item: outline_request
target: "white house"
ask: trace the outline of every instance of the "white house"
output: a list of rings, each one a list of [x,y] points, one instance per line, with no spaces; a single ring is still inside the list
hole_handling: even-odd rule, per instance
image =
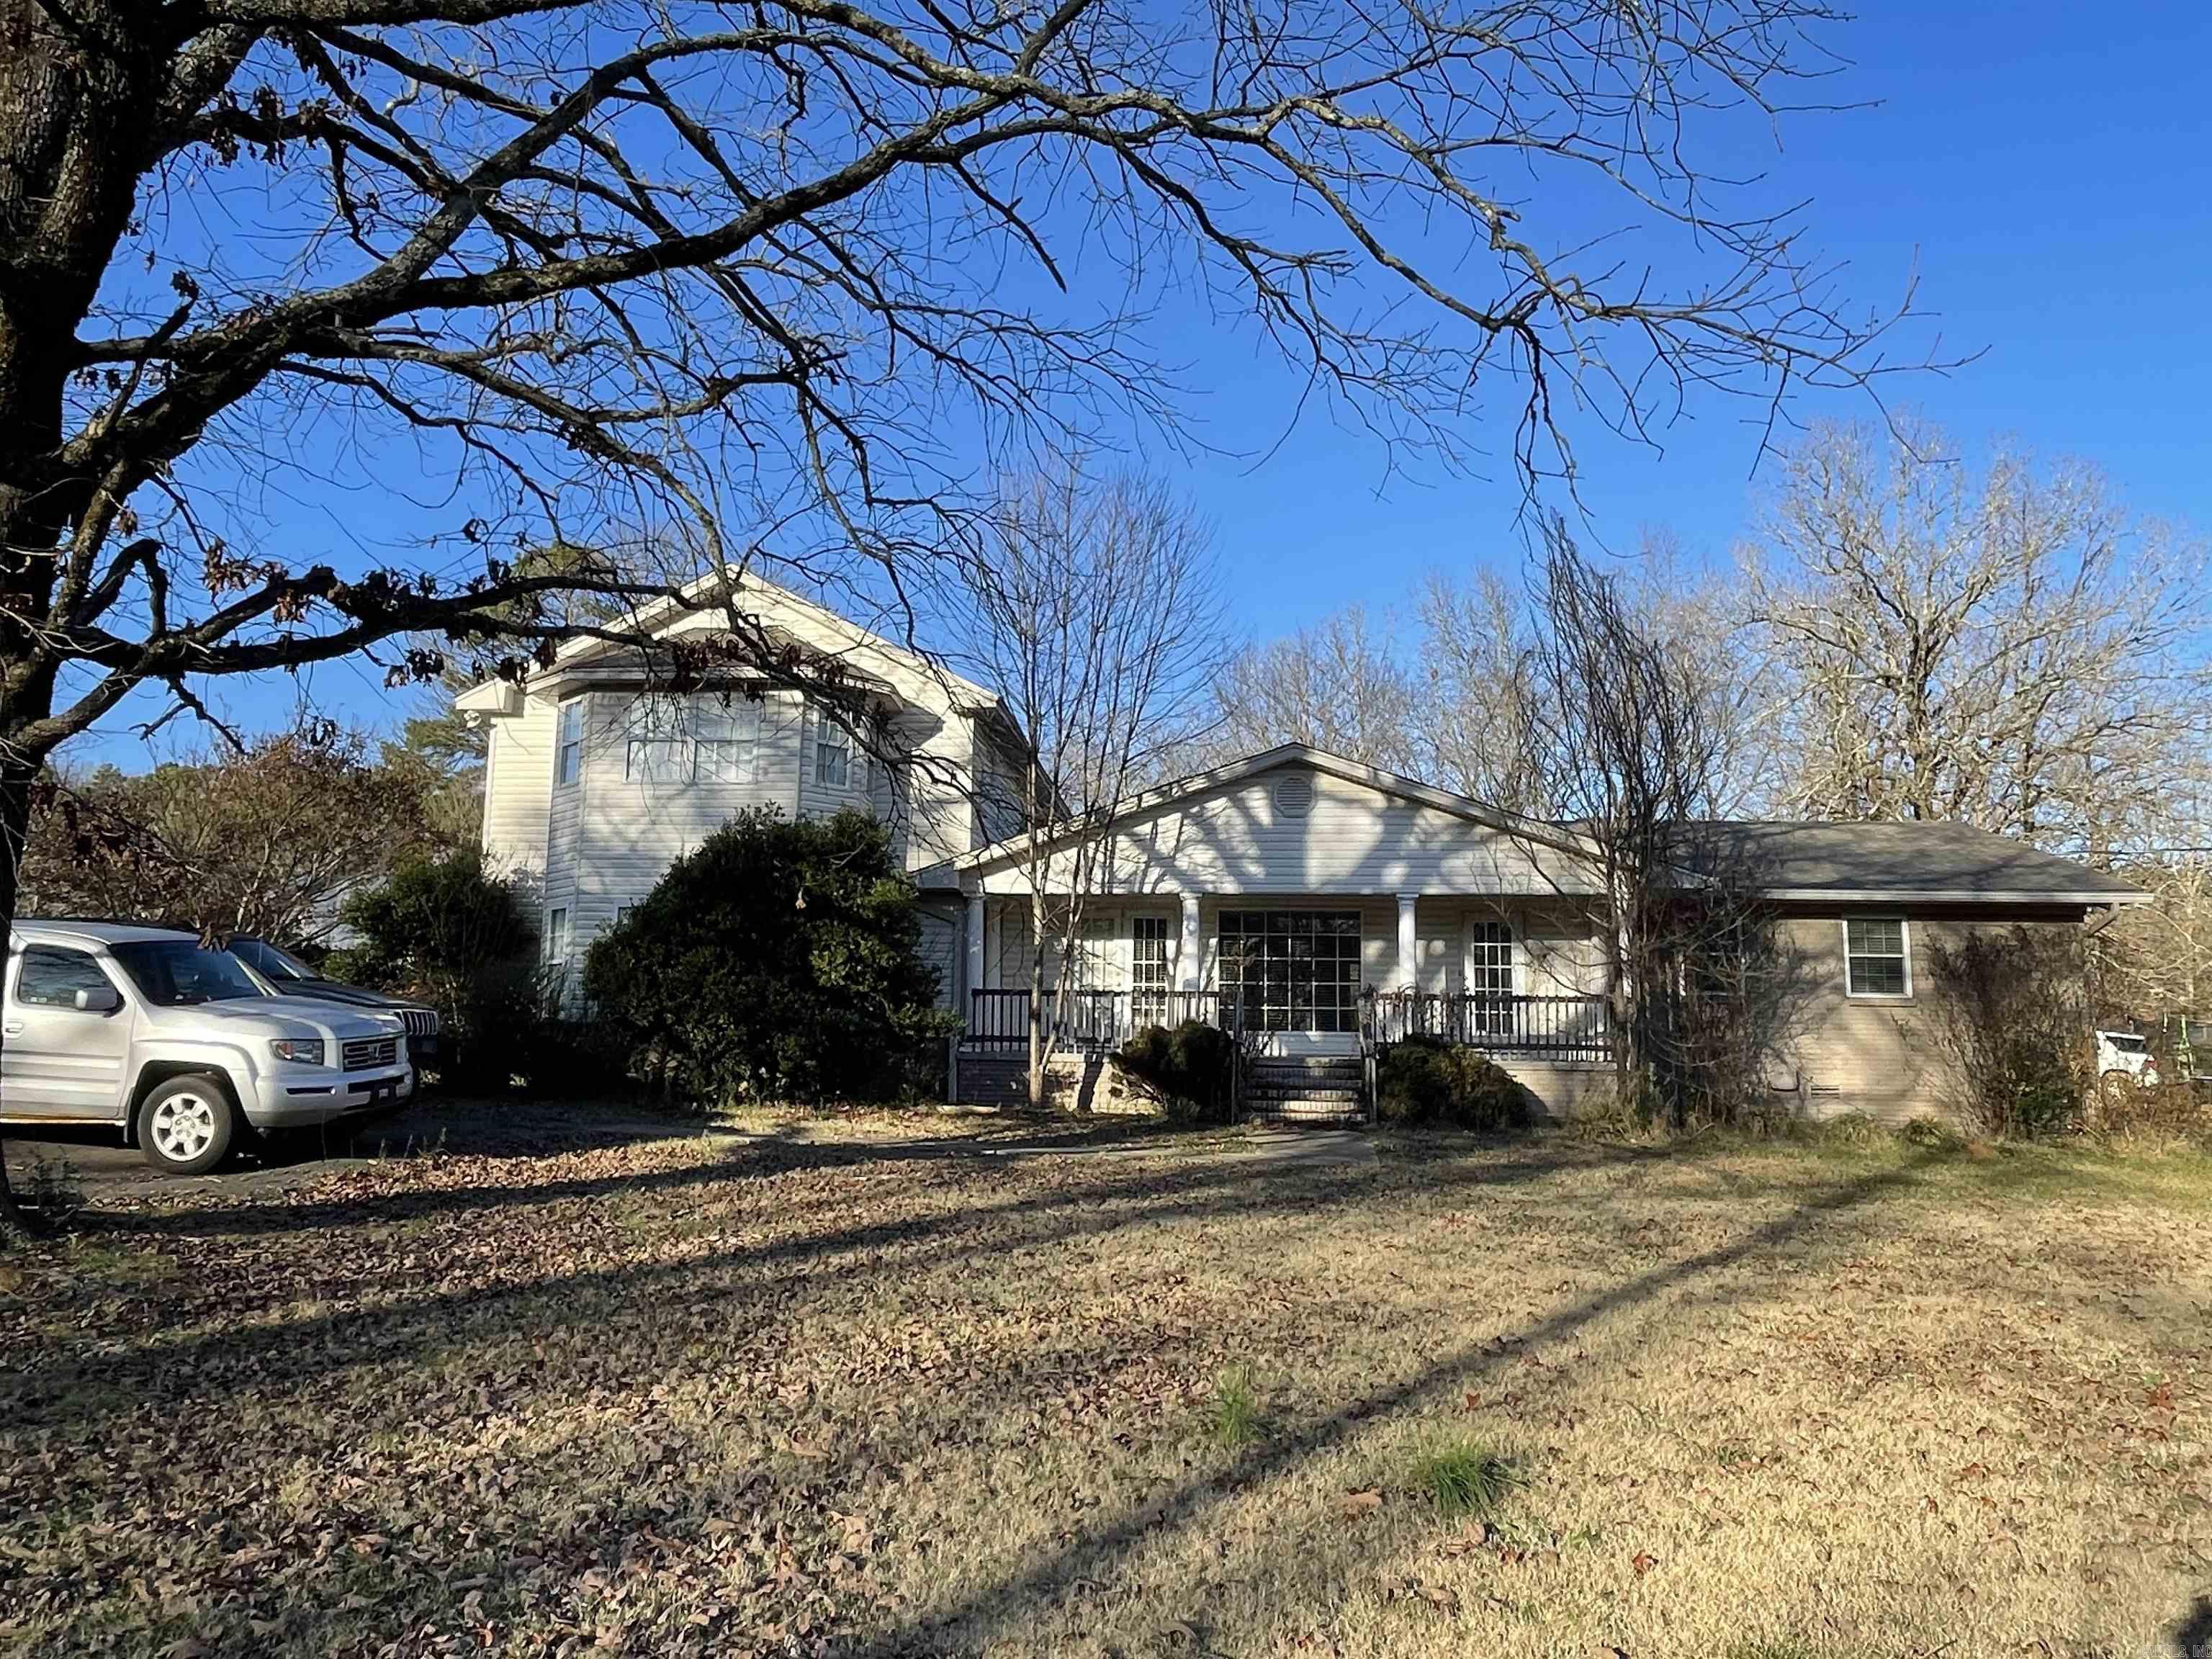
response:
[[[896,850],[910,871],[939,866],[1015,827],[992,803],[1007,795],[992,781],[1016,771],[1018,740],[992,692],[789,591],[747,575],[732,599],[690,608],[663,601],[640,614],[657,646],[706,641],[727,629],[732,603],[773,648],[788,651],[842,688],[836,699],[774,685],[761,673],[715,667],[698,689],[672,695],[667,656],[595,637],[573,640],[521,685],[487,681],[456,700],[489,731],[483,839],[488,862],[518,881],[539,909],[543,955],[556,969],[578,962],[591,941],[652,889],[672,863],[743,808],[771,805],[794,819],[858,805],[890,823]],[[928,908],[924,934],[951,1002],[957,983],[958,907],[950,893]],[[856,742],[854,726],[880,721],[878,740]]]
[[[1300,745],[1284,745],[1121,802],[1104,853],[1090,862],[1081,947],[1056,1004],[1070,1046],[1097,1053],[1143,1024],[1197,1018],[1237,1025],[1258,1049],[1331,1093],[1341,1064],[1380,1037],[1378,1006],[1489,1049],[1551,1111],[1566,1111],[1603,1073],[1609,1049],[1592,878],[1576,833]],[[1015,817],[989,805],[1018,768],[1022,738],[990,692],[817,605],[749,577],[739,597],[777,643],[839,663],[850,691],[838,709],[787,689],[731,697],[726,686],[669,697],[635,649],[595,640],[574,641],[523,686],[483,685],[461,699],[491,727],[484,834],[487,854],[536,890],[549,961],[570,961],[684,853],[740,807],[771,802],[795,817],[857,805],[884,817],[922,895],[945,1004],[963,1016],[952,1076],[963,1097],[1001,1098],[1012,1089],[1027,1024],[1031,882],[1053,894],[1067,865],[1032,866]],[[1748,824],[1704,825],[1703,842],[1757,878],[1808,986],[1801,1025],[1774,1079],[1805,1111],[1899,1117],[1940,1107],[1942,1066],[1925,1006],[1929,946],[1978,927],[2017,923],[2069,928],[2144,895],[2081,864],[1957,824]],[[724,626],[720,611],[664,606],[654,626],[671,640]],[[870,760],[848,730],[856,704],[896,740],[888,765]]]

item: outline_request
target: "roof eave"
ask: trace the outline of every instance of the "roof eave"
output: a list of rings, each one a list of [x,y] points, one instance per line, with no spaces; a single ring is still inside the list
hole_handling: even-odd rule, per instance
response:
[[[1776,902],[1936,904],[2067,907],[2132,907],[2153,902],[2153,896],[2139,890],[2123,892],[2083,890],[2045,892],[2020,890],[1923,889],[1836,887],[1778,887],[1763,890],[1761,896]]]

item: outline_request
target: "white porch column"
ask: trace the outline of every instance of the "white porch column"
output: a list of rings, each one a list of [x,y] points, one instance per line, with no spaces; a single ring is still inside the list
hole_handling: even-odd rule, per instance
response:
[[[964,1023],[970,1016],[973,1006],[972,997],[966,994],[983,988],[985,957],[985,897],[980,891],[966,896],[964,922],[964,978],[963,999],[957,1012]]]
[[[1397,960],[1396,983],[1401,989],[1418,990],[1418,939],[1416,925],[1417,894],[1400,893],[1397,896]]]
[[[1196,993],[1200,988],[1202,951],[1199,895],[1187,892],[1181,896],[1181,927],[1177,967],[1178,988],[1186,993]]]

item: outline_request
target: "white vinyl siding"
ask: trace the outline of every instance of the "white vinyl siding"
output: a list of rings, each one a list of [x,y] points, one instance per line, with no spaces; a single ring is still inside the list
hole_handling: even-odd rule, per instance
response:
[[[1154,815],[1137,819],[1115,836],[1111,889],[1133,893],[1329,894],[1469,894],[1545,897],[1588,890],[1589,875],[1564,856],[1529,839],[1328,774],[1315,773],[1312,807],[1301,817],[1284,814],[1271,788],[1282,768],[1183,800]],[[1007,894],[1027,889],[1027,873],[1014,863],[981,872],[986,891]]]
[[[546,871],[556,711],[550,701],[523,699],[520,713],[486,717],[488,726],[482,845],[488,866],[533,896],[542,890]]]

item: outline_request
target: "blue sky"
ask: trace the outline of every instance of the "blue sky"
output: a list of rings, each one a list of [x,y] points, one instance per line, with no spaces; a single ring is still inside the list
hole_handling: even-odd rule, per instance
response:
[[[1861,307],[1893,304],[1916,276],[1922,317],[1899,337],[1898,350],[1983,355],[1955,373],[1893,380],[1885,395],[1944,426],[1968,450],[2004,434],[2045,455],[2075,455],[2100,464],[2136,510],[2212,530],[2212,307],[2204,304],[2212,253],[2211,8],[2169,2],[2083,9],[2039,0],[2006,4],[1865,0],[1856,20],[1825,37],[1852,63],[1821,94],[1870,106],[1787,118],[1779,149],[1745,159],[1770,175],[1767,200],[1807,199],[1809,240],[1845,267],[1840,285]],[[1428,570],[1520,562],[1519,486],[1504,461],[1502,425],[1472,434],[1499,458],[1481,479],[1391,477],[1374,442],[1316,414],[1260,461],[1148,456],[1212,517],[1239,633],[1265,638],[1357,601],[1381,610],[1402,603]],[[1576,434],[1589,532],[1604,546],[1627,550],[1645,526],[1669,529],[1693,558],[1724,558],[1750,517],[1759,433],[1752,407],[1707,398],[1646,449],[1594,429]],[[1170,327],[1164,348],[1202,391],[1189,411],[1197,436],[1246,453],[1273,441],[1294,383],[1248,338],[1201,327]],[[404,459],[331,477],[320,497],[269,501],[270,514],[308,544],[404,536],[410,516],[448,507],[432,487],[416,501],[386,484],[411,473]],[[319,710],[369,726],[395,725],[406,699],[380,691],[372,670],[321,668],[304,689]],[[280,678],[222,688],[217,705],[251,727],[284,724],[303,689]],[[147,764],[149,746],[115,720],[64,752],[65,762]],[[1799,416],[1871,416],[1864,397],[1837,393],[1801,401]]]

